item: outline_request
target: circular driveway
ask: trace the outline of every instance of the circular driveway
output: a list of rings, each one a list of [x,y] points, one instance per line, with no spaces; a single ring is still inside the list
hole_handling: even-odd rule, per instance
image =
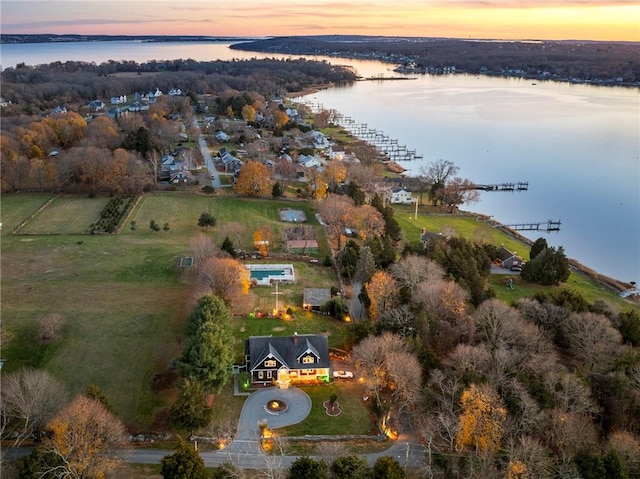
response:
[[[259,421],[266,420],[269,429],[279,428],[299,423],[309,415],[311,408],[311,400],[307,394],[296,388],[280,389],[276,387],[271,387],[259,390],[253,393],[246,399],[241,412],[236,440],[260,440]],[[270,400],[283,400],[288,406],[286,411],[276,414],[268,412],[265,407]]]

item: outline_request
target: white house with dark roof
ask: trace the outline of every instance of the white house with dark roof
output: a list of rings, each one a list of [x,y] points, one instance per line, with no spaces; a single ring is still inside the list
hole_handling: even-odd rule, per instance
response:
[[[328,382],[331,377],[328,338],[322,335],[293,333],[295,335],[284,337],[262,336],[252,336],[245,341],[245,367],[251,378],[251,383],[264,385],[275,384],[280,387],[285,388],[292,384],[316,383],[319,381]]]
[[[392,188],[390,200],[391,204],[413,204],[416,200],[412,197],[412,193],[405,189],[400,187]]]

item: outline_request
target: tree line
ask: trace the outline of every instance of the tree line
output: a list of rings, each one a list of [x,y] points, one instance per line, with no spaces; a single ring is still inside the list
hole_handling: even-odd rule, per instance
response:
[[[525,76],[539,77],[543,72],[548,72],[551,78],[611,81],[621,76],[627,84],[637,82],[640,78],[639,45],[633,42],[553,41],[481,41],[439,38],[401,38],[391,37],[387,39],[362,37],[355,40],[338,36],[313,36],[309,37],[279,37],[235,44],[229,48],[252,51],[315,55],[321,54],[382,60],[397,64],[403,64],[409,60],[415,61],[418,70],[425,70],[429,67],[440,69],[449,66],[455,66],[457,71],[476,74],[483,73],[505,73],[518,70]]]

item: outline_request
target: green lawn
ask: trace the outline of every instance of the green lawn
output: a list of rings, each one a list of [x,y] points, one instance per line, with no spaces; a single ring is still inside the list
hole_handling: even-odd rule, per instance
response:
[[[177,269],[177,257],[189,254],[189,242],[200,232],[213,235],[218,244],[220,225],[230,221],[241,222],[246,228],[247,244],[251,243],[254,229],[265,224],[271,225],[277,238],[284,226],[279,220],[278,208],[292,206],[292,202],[219,197],[173,192],[144,195],[130,214],[121,233],[112,235],[66,234],[45,234],[71,232],[85,228],[94,220],[101,208],[95,206],[108,199],[83,196],[63,196],[50,203],[29,224],[44,234],[12,235],[10,231],[41,208],[53,196],[36,194],[2,195],[1,287],[2,291],[2,349],[5,373],[24,367],[44,368],[59,377],[73,393],[84,391],[90,384],[96,384],[108,397],[124,421],[134,427],[149,428],[157,412],[169,404],[170,394],[158,394],[151,390],[151,377],[161,371],[181,352],[184,319],[192,302],[193,271]],[[281,301],[300,307],[303,285],[335,285],[335,275],[330,268],[302,263],[295,268],[302,274],[300,284],[285,288]],[[342,325],[324,317],[309,318],[301,314],[285,325],[284,333],[326,331],[332,344],[344,344]],[[66,320],[60,341],[43,346],[35,340],[38,318],[50,313],[62,314]],[[218,225],[208,230],[197,226],[197,219],[206,210],[218,218]],[[251,293],[267,306],[273,303],[272,287]],[[169,222],[170,230],[153,232],[148,226],[152,218],[161,226]],[[295,208],[304,209],[312,223],[315,219],[309,205],[294,203]],[[272,334],[258,327],[256,334]],[[130,221],[136,221],[136,230],[130,230]]]
[[[335,435],[354,434],[359,435],[376,434],[367,404],[363,399],[363,387],[357,383],[344,381],[322,386],[314,386],[301,388],[312,399],[312,407],[309,416],[299,424],[276,430],[277,435],[288,436],[319,435]],[[332,393],[335,393],[342,412],[339,416],[331,417],[326,414],[323,403],[329,399]]]
[[[2,236],[11,235],[14,230],[21,224],[28,219],[49,201],[54,198],[54,195],[42,193],[44,194],[15,195],[5,194],[0,195],[0,206],[2,226]]]
[[[85,234],[90,229],[90,225],[98,220],[100,213],[109,201],[110,197],[104,196],[92,198],[74,195],[60,195],[39,212],[19,230],[19,234]]]
[[[462,215],[428,214],[424,212],[431,209],[427,207],[422,207],[415,220],[415,207],[398,205],[394,207],[395,212],[394,216],[400,225],[405,234],[405,238],[409,241],[419,241],[422,228],[431,233],[440,233],[448,229],[452,229],[458,235],[466,238],[487,241],[499,247],[502,243],[509,250],[518,254],[524,258],[528,258],[530,247],[523,241],[517,239],[499,229],[491,227],[490,225],[471,216]]]
[[[533,283],[528,283],[524,281],[517,275],[492,275],[489,279],[489,284],[496,292],[497,298],[509,304],[512,304],[525,297],[530,297],[541,291],[545,291],[551,288],[572,290],[580,294],[587,302],[592,303],[598,300],[602,300],[616,307],[620,310],[627,310],[631,308],[638,308],[638,305],[632,304],[620,297],[617,293],[606,287],[595,283],[582,273],[573,271],[570,275],[568,281],[558,286],[551,287]],[[513,289],[508,288],[506,284],[509,279],[513,279]]]

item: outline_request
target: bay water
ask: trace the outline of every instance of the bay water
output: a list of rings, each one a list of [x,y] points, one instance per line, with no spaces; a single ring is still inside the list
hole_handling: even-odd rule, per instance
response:
[[[480,202],[461,207],[487,215],[504,224],[561,221],[560,232],[522,232],[533,241],[542,235],[551,246],[563,246],[568,256],[603,274],[624,281],[640,281],[640,90],[636,88],[608,87],[456,74],[452,75],[417,75],[406,81],[361,81],[349,86],[331,88],[310,95],[313,101],[336,110],[387,135],[421,155],[423,159],[402,163],[410,175],[417,175],[431,162],[442,159],[451,161],[459,167],[458,175],[479,184],[490,184],[528,181],[529,191],[516,193],[482,192]],[[159,43],[121,41],[109,42],[0,45],[0,63],[4,69],[22,62],[28,65],[74,60],[100,63],[110,60],[132,60],[137,62],[190,58],[200,61],[273,57],[292,58],[288,55],[255,53],[228,49],[228,43],[208,42],[181,42]],[[380,62],[324,57],[313,57],[336,64],[350,64],[363,76],[392,75],[392,66]]]

